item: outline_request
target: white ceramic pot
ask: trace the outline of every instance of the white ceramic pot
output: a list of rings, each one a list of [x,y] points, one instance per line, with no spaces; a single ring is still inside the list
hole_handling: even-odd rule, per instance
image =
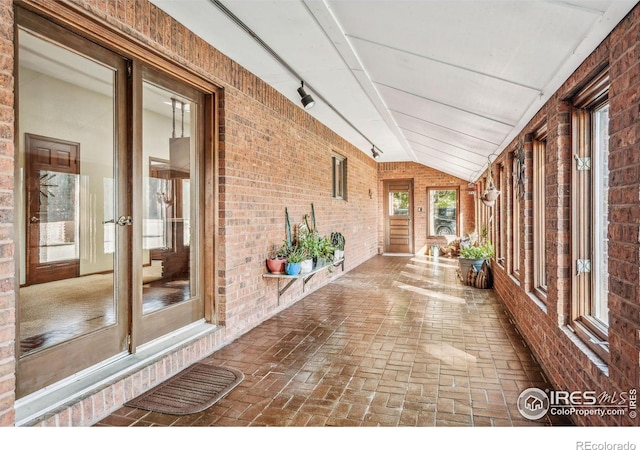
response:
[[[496,200],[500,194],[499,190],[495,189],[495,187],[489,187],[491,188],[487,189],[482,197],[483,199],[488,201],[491,202]]]
[[[301,262],[301,266],[300,273],[310,273],[313,269],[313,259],[308,259]]]

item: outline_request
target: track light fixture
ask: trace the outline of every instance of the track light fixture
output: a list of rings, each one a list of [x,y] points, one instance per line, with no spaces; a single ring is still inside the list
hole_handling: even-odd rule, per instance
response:
[[[306,93],[304,89],[304,81],[301,81],[301,86],[297,90],[299,94],[301,97],[301,102],[305,110],[307,110],[311,108],[315,105],[315,102],[311,95]]]
[[[371,150],[373,158],[377,160],[380,156],[380,152],[377,151],[375,147],[373,145]]]
[[[293,78],[302,80],[302,76],[294,69],[272,48],[265,42],[245,23],[235,15],[219,0],[209,0],[209,2],[219,9],[225,15],[242,30],[248,34],[263,50],[277,61]],[[315,95],[322,103],[324,107],[328,107],[355,131],[369,143],[372,143],[363,132],[359,129],[330,102],[325,98],[319,92],[315,91]],[[302,82],[302,86],[297,90],[302,97],[301,101],[306,110],[310,108],[316,103],[312,97],[304,92],[304,83]],[[382,153],[379,149],[378,153]]]

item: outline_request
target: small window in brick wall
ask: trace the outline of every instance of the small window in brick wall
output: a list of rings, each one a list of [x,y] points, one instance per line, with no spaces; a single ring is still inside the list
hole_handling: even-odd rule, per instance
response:
[[[338,199],[347,200],[347,160],[343,156],[336,154],[332,154],[332,197]]]

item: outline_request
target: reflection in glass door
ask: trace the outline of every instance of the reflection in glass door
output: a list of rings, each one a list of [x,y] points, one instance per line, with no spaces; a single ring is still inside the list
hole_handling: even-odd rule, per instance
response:
[[[55,44],[35,32],[19,29],[18,36],[19,159],[21,163],[23,200],[18,203],[21,235],[20,284],[17,301],[20,350],[18,365],[17,394],[19,398],[125,351],[127,347],[129,317],[127,305],[127,268],[126,253],[128,226],[114,232],[113,227],[120,211],[126,211],[126,199],[118,193],[125,192],[120,185],[119,167],[127,167],[117,149],[124,149],[125,127],[116,120],[123,115],[119,101],[126,100],[126,64],[121,58],[76,36],[65,34],[54,27],[49,27],[41,33],[54,33],[62,45]]]
[[[69,278],[78,276],[79,266],[79,191],[78,187],[79,175],[79,144],[26,134],[25,139],[25,150],[28,164],[25,173],[27,201],[27,272],[27,284],[35,284]]]
[[[142,116],[142,235],[140,252],[142,259],[142,305],[140,322],[142,326],[141,340],[135,344],[143,343],[204,317],[202,300],[197,289],[198,271],[198,222],[192,218],[196,212],[199,198],[196,188],[199,178],[198,157],[199,135],[198,118],[202,102],[200,94],[177,82],[168,80],[149,70],[145,70],[142,85],[143,112]]]

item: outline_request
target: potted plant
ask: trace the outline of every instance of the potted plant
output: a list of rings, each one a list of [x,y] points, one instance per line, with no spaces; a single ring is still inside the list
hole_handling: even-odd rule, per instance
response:
[[[266,260],[267,267],[270,272],[274,274],[284,274],[287,260],[287,255],[289,252],[289,247],[286,241],[282,245],[279,249],[273,251],[272,256]]]
[[[310,232],[306,232],[299,235],[298,244],[306,252],[307,258],[302,264],[301,273],[308,273],[312,271],[315,263],[320,255],[320,238],[316,233]]]
[[[332,232],[330,237],[332,246],[334,247],[334,262],[340,261],[340,260],[344,259],[344,255],[345,241],[344,237],[341,233],[337,232]]]
[[[285,270],[287,275],[298,275],[301,271],[301,264],[307,257],[305,250],[299,247],[292,247],[289,251],[287,255],[287,262],[285,266]]]
[[[460,249],[459,256],[459,262],[461,274],[464,277],[467,273],[470,267],[473,266],[478,273],[481,269],[484,261],[493,258],[495,253],[493,245],[490,241],[485,241],[482,243],[477,242],[468,245]]]
[[[334,258],[335,247],[333,246],[330,237],[325,236],[320,239],[319,244],[319,254],[317,262],[317,267],[321,267],[327,264],[333,262]]]

